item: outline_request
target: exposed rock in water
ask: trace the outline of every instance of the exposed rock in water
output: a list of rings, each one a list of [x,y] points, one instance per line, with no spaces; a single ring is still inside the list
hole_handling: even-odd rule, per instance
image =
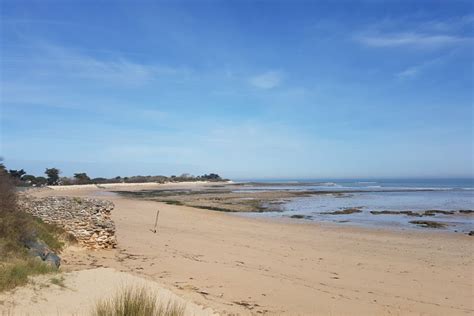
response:
[[[346,215],[348,214],[359,213],[363,211],[359,208],[349,208],[345,209],[331,212],[323,212],[320,214],[335,215]]]
[[[57,197],[35,198],[28,196],[20,201],[24,210],[46,222],[63,227],[66,232],[70,234],[77,240],[79,244],[87,248],[96,249],[115,248],[116,244],[115,229],[114,223],[110,217],[111,210],[115,207],[111,201],[86,198],[68,197]]]
[[[474,212],[474,210],[460,210],[457,212],[461,213],[466,214],[473,214]]]
[[[444,228],[448,225],[447,224],[439,222],[433,221],[415,220],[417,221],[410,221],[410,223],[417,225],[421,227],[430,228]]]
[[[424,215],[432,215],[436,214],[451,215],[455,214],[455,212],[453,211],[437,210],[426,210],[425,212],[424,210]]]
[[[314,217],[309,215],[295,214],[295,215],[291,215],[290,218],[297,219],[311,219]]]
[[[470,236],[474,236],[474,231],[471,231],[467,234]]]
[[[450,215],[454,215],[455,213],[454,211],[438,210],[427,210],[422,212],[404,211],[391,211],[386,210],[382,211],[370,211],[371,214],[376,215],[404,215],[417,217],[430,216],[434,216],[437,214]]]
[[[411,211],[391,211],[386,210],[382,211],[370,211],[371,214],[376,215],[405,215],[410,216],[421,217],[424,215]]]

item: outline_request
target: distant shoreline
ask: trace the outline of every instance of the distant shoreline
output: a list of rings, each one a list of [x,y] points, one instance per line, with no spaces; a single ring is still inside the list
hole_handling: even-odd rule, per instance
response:
[[[116,183],[94,184],[84,184],[62,185],[50,185],[34,187],[20,187],[22,188],[34,190],[43,189],[61,190],[82,189],[108,189],[118,187],[132,187],[141,186],[139,187],[151,186],[176,185],[176,186],[183,185],[193,185],[217,183],[223,183],[230,184],[234,182],[230,181],[191,181],[187,182],[183,181],[177,182],[166,182],[162,183],[154,182],[130,183]]]

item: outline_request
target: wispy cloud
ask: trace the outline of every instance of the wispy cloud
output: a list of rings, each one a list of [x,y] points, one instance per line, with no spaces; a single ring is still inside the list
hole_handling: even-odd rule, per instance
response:
[[[265,73],[257,75],[249,79],[250,84],[254,86],[255,87],[262,89],[271,89],[276,87],[280,85],[282,81],[282,75],[280,72],[274,71],[270,71]]]
[[[410,67],[396,74],[398,78],[404,79],[407,78],[413,78],[417,76],[420,72],[420,67],[414,66],[415,67]]]
[[[190,76],[190,70],[180,67],[174,67],[152,63],[141,63],[124,57],[118,52],[113,56],[101,56],[101,54],[87,54],[80,51],[49,43],[43,42],[35,42],[28,45],[34,53],[25,53],[18,55],[6,55],[2,60],[2,67],[5,69],[23,69],[27,70],[34,75],[51,76],[59,77],[63,80],[70,78],[93,80],[111,84],[141,85],[149,82],[153,80],[165,77],[170,80],[174,77],[181,80]]]
[[[473,43],[474,37],[465,34],[472,34],[468,31],[473,28],[474,16],[470,15],[466,15],[456,19],[442,20],[416,20],[405,18],[382,20],[377,23],[370,25],[354,34],[353,39],[364,45],[371,47],[383,48],[400,47],[427,48],[433,48],[450,47],[467,43]]]
[[[449,55],[446,56],[437,58],[425,61],[416,65],[411,66],[397,73],[396,72],[396,77],[400,79],[412,79],[422,75],[422,73],[427,71],[428,69],[437,65],[443,64],[449,56]]]
[[[142,84],[150,81],[160,76],[179,74],[178,73],[183,70],[170,67],[153,64],[145,64],[136,62],[122,57],[108,58],[101,58],[94,56],[79,53],[72,50],[57,46],[51,45],[42,45],[46,57],[55,61],[56,66],[69,70],[75,76],[83,78],[94,79],[115,83],[138,84]]]
[[[449,35],[433,35],[417,33],[411,32],[413,33],[380,34],[376,35],[365,35],[356,37],[356,40],[368,46],[377,47],[396,47],[401,46],[424,47],[438,47],[471,42],[473,39],[469,37],[465,37]]]

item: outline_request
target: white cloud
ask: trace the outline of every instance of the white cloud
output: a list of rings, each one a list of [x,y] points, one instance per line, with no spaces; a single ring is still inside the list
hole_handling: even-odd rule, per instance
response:
[[[433,35],[417,33],[411,32],[413,33],[380,34],[376,35],[371,35],[357,36],[356,40],[368,46],[375,47],[394,47],[405,46],[434,48],[436,47],[447,46],[470,42],[474,39],[468,37],[464,37],[449,35]]]
[[[423,73],[431,68],[442,64],[446,61],[446,57],[439,57],[434,59],[428,60],[416,65],[408,67],[400,72],[396,73],[396,76],[400,79],[411,79],[417,77]]]
[[[27,47],[31,47],[31,52],[17,56],[13,55],[2,59],[2,66],[6,69],[11,69],[12,74],[15,74],[15,70],[21,69],[20,73],[27,71],[34,77],[42,77],[57,78],[63,81],[71,78],[76,79],[97,81],[98,83],[132,85],[142,85],[159,78],[165,78],[169,80],[185,80],[190,77],[191,72],[186,68],[178,67],[177,68],[153,63],[142,63],[123,56],[119,52],[106,54],[89,54],[75,49],[71,49],[46,42],[31,41]]]
[[[276,87],[280,85],[282,81],[282,76],[280,72],[273,71],[269,71],[269,72],[264,73],[253,77],[249,79],[250,84],[258,88],[263,89],[271,89]]]
[[[410,67],[396,74],[398,78],[404,79],[413,78],[417,76],[420,72],[420,71],[419,67]]]
[[[449,19],[440,19],[422,20],[411,17],[403,17],[395,19],[384,19],[365,27],[366,28],[355,33],[353,39],[367,46],[374,47],[405,47],[428,48],[438,48],[459,45],[473,42],[474,38],[470,35],[464,35],[472,33],[469,30],[473,28],[474,18],[472,14]]]

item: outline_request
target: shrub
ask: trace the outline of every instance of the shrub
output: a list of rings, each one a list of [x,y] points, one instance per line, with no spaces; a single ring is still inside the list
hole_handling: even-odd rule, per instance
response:
[[[184,315],[184,306],[181,305],[174,302],[168,301],[167,303],[159,302],[156,295],[151,291],[145,287],[128,286],[122,289],[110,299],[106,300],[102,300],[97,303],[92,314],[95,316],[157,316],[179,316]]]

